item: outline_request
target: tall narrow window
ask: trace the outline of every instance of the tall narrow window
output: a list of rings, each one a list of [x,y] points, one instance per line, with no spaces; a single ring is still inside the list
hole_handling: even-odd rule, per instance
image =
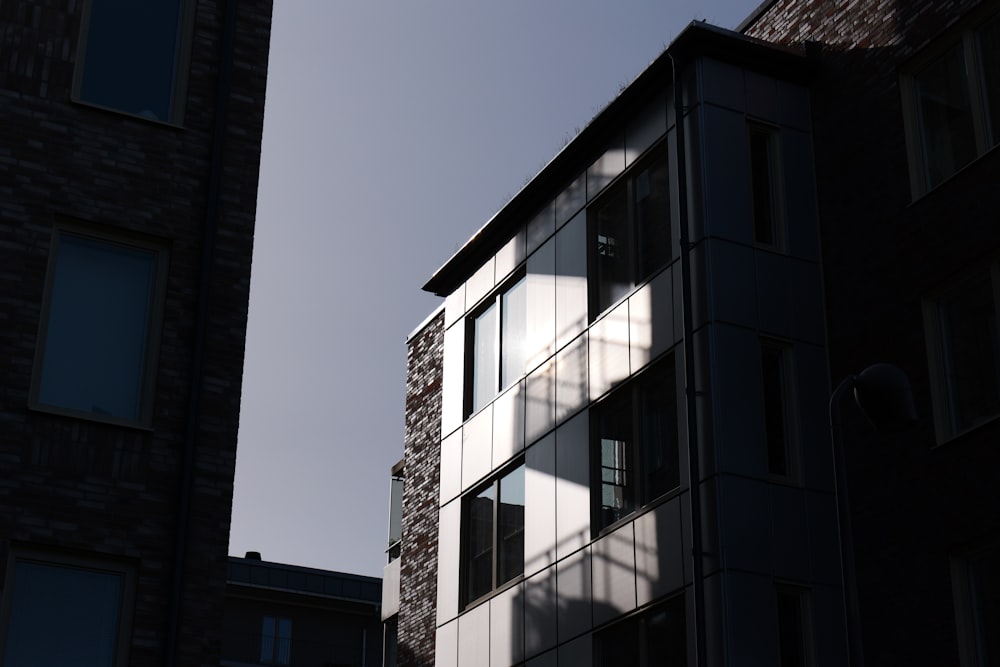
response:
[[[779,667],[808,667],[813,664],[810,625],[808,589],[787,585],[777,585],[776,591],[779,661]]]
[[[936,187],[959,170],[1000,142],[1000,17],[994,13],[983,21],[982,14],[967,22],[957,35],[919,59],[910,73],[902,79],[907,112],[905,118],[909,146],[911,182],[916,197]]]
[[[998,299],[1000,280],[1000,268],[995,263],[987,270],[980,270],[925,304],[925,320],[928,331],[928,348],[933,379],[932,390],[935,400],[935,414],[939,440],[943,440],[1000,415],[1000,337],[998,333]]]
[[[668,159],[664,150],[659,152],[630,171],[595,202],[588,210],[591,272],[591,310],[594,318],[619,300],[668,261],[672,253],[671,242]]]
[[[993,544],[954,561],[952,571],[956,617],[962,667],[987,667],[1000,665],[1000,637],[996,630],[1000,625],[1000,545]]]
[[[749,130],[750,165],[753,211],[754,239],[757,243],[779,247],[782,245],[781,211],[779,194],[778,159],[778,133],[775,128],[751,122]]]
[[[290,665],[292,625],[292,619],[270,616],[264,616],[262,620],[261,643],[261,653],[260,660],[262,664]]]
[[[790,387],[792,374],[791,361],[791,350],[788,346],[776,341],[764,340],[761,344],[762,395],[764,406],[764,420],[768,470],[769,474],[786,477],[795,475],[794,407],[792,403],[794,394]]]
[[[153,246],[119,242],[106,238],[57,229],[54,235],[31,399],[32,406],[87,416],[96,420],[147,424],[151,407],[155,347],[165,272],[165,252]]]
[[[181,0],[88,0],[85,9],[74,89],[77,100],[160,121],[177,122],[181,113],[181,64],[185,38],[185,2]]]
[[[470,318],[469,330],[471,338],[469,392],[467,415],[477,411],[486,405],[498,395],[501,390],[520,378],[524,374],[526,361],[527,307],[525,278],[521,277],[515,283],[493,295],[479,311]]]
[[[495,479],[466,500],[464,505],[465,523],[463,542],[465,576],[464,599],[466,603],[475,601],[523,573],[524,563],[524,515],[525,509],[524,466],[522,465]]]
[[[603,528],[625,517],[634,511],[677,487],[679,483],[676,398],[673,361],[672,357],[659,362],[647,372],[614,392],[592,411],[595,467],[598,471],[599,487],[594,489],[598,527]]]

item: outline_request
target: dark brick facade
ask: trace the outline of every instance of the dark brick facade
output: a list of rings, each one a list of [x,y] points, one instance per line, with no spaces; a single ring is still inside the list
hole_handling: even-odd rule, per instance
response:
[[[398,622],[400,667],[429,667],[434,664],[436,615],[439,484],[444,316],[443,311],[438,313],[408,340],[404,454],[405,482],[403,497],[400,579],[400,609]]]
[[[920,424],[898,436],[879,439],[853,411],[846,427],[848,467],[857,554],[864,647],[869,664],[958,665],[959,654],[950,559],[1000,536],[1000,499],[992,474],[1000,465],[1000,425],[995,420],[936,447],[927,350],[921,300],[967,270],[997,257],[1000,245],[998,229],[1000,154],[995,148],[922,197],[911,195],[900,80],[913,58],[951,38],[958,23],[995,3],[961,0],[938,2],[777,0],[744,28],[747,35],[806,48],[818,63],[811,90],[819,210],[822,232],[831,374],[834,382],[879,360],[901,366],[913,380]]]
[[[183,123],[178,127],[77,103],[70,98],[84,3],[77,0],[14,0],[0,3],[0,344],[4,361],[0,371],[0,569],[5,570],[9,549],[23,547],[125,560],[136,569],[136,591],[128,663],[135,666],[160,665],[176,650],[174,665],[217,665],[229,534],[271,15],[271,0],[220,3],[206,0],[195,1]],[[54,226],[83,224],[112,235],[149,237],[168,249],[169,262],[150,429],[120,426],[28,409],[28,398]],[[231,47],[225,39],[226,11],[236,10]],[[172,605],[176,566],[181,565],[179,610]],[[172,641],[170,628],[174,618],[180,621]],[[218,95],[228,71],[228,92]],[[204,232],[210,220],[216,228],[214,236]]]

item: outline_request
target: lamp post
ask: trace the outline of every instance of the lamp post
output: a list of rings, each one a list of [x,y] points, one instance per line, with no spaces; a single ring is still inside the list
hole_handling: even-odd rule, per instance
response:
[[[850,375],[843,379],[833,392],[829,404],[829,413],[832,439],[838,526],[840,540],[842,580],[849,661],[850,667],[863,667],[864,663],[862,648],[861,627],[854,554],[853,533],[848,496],[847,470],[842,431],[841,403],[848,390],[853,390],[855,402],[869,421],[880,432],[900,430],[914,423],[917,417],[910,383],[904,372],[897,367],[886,363],[875,363],[856,375]]]

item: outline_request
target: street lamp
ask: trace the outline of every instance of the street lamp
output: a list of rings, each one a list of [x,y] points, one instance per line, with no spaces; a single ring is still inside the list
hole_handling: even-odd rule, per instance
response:
[[[850,667],[863,667],[860,614],[854,556],[853,533],[848,496],[847,470],[842,431],[841,405],[844,394],[852,388],[856,403],[866,417],[879,432],[900,430],[914,423],[917,417],[911,386],[906,374],[897,367],[886,363],[875,363],[856,375],[850,375],[843,379],[833,392],[830,399],[829,412],[833,450],[838,526],[840,537],[842,580]]]

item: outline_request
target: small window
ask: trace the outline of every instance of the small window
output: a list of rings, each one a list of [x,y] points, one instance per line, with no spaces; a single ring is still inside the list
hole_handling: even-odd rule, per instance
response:
[[[469,319],[469,335],[471,343],[468,368],[470,372],[466,416],[479,410],[493,400],[501,390],[522,377],[525,371],[526,357],[527,313],[526,282],[524,276],[505,289],[497,292]]]
[[[632,616],[594,634],[595,665],[602,667],[683,667],[687,665],[687,645],[684,596],[677,596],[644,613]]]
[[[1000,545],[992,544],[953,561],[952,573],[956,618],[962,667],[986,667],[1000,663],[1000,635],[996,630],[1000,625]]]
[[[285,665],[290,664],[292,628],[292,619],[270,616],[264,616],[262,620],[260,663],[264,664]]]
[[[812,656],[811,626],[809,598],[809,590],[798,586],[779,584],[776,588],[776,604],[777,614],[779,667],[809,667],[814,664]]]
[[[936,187],[966,165],[1000,142],[1000,16],[995,15],[984,22],[968,24],[958,35],[922,57],[903,79],[904,93],[909,104],[905,117],[911,160],[911,183],[916,197]]]
[[[775,476],[793,478],[797,476],[797,446],[795,414],[791,347],[778,341],[761,340],[761,370],[764,419],[768,472]]]
[[[936,427],[939,443],[996,417],[1000,412],[1000,340],[998,336],[998,295],[1000,291],[1000,268],[995,263],[987,269],[982,269],[925,302],[924,310]]]
[[[615,184],[588,209],[591,273],[591,303],[592,319],[618,301],[667,262],[671,256],[671,238],[668,161],[666,151],[659,151],[655,156],[633,169]]]
[[[760,244],[780,248],[783,244],[783,223],[780,190],[778,129],[757,123],[752,123],[748,125],[749,131],[750,165],[753,210],[754,240]]]
[[[156,347],[166,266],[165,251],[153,245],[125,243],[102,236],[57,229],[53,238],[31,396],[31,407],[118,423],[148,425],[150,418]]]
[[[628,384],[616,390],[591,410],[594,460],[599,484],[594,493],[598,530],[608,526],[679,486],[677,427],[677,407],[673,358],[668,357]]]
[[[464,501],[464,533],[463,537],[464,599],[468,605],[524,573],[524,515],[525,509],[524,464],[497,477],[484,487],[466,497]]]
[[[74,98],[80,101],[162,122],[179,122],[183,107],[182,64],[185,52],[187,3],[182,0],[88,0],[85,6],[74,86]]]
[[[119,667],[127,664],[127,648],[130,640],[129,617],[134,584],[132,569],[112,565],[96,559],[72,558],[15,550],[10,557],[4,600],[2,632],[2,664],[8,667],[33,667],[37,665],[78,665],[82,667]]]

